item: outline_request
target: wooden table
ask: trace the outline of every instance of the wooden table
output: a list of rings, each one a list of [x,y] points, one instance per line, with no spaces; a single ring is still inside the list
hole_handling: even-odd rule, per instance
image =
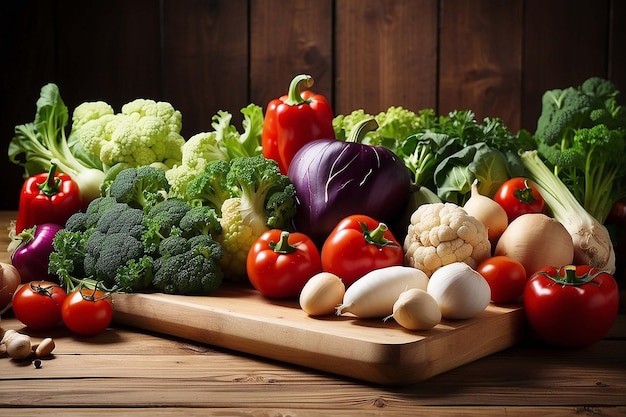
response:
[[[176,416],[348,416],[411,415],[452,416],[463,414],[478,416],[596,415],[611,416],[626,416],[626,315],[621,314],[605,339],[588,348],[577,350],[562,350],[548,347],[531,340],[411,386],[383,387],[211,346],[116,325],[99,335],[91,338],[77,337],[60,328],[51,333],[57,345],[54,355],[37,368],[30,362],[20,362],[0,357],[0,416],[62,415],[67,416],[87,415]],[[0,322],[2,329],[26,330],[8,312]],[[2,231],[15,212],[0,213],[0,227]],[[3,231],[0,236],[0,246],[5,247],[9,240]],[[0,261],[7,262],[9,258],[2,248]],[[32,334],[35,339],[48,335]]]

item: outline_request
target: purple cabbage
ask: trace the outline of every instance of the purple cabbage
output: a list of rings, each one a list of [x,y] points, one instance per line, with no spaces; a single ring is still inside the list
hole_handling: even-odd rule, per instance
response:
[[[297,213],[293,220],[295,229],[311,237],[320,246],[340,220],[352,214],[364,214],[389,225],[398,219],[407,205],[411,188],[411,179],[410,174],[404,163],[395,153],[384,147],[367,145],[352,141],[345,142],[334,139],[319,139],[304,145],[295,155],[289,167],[287,174],[296,188],[297,198]]]

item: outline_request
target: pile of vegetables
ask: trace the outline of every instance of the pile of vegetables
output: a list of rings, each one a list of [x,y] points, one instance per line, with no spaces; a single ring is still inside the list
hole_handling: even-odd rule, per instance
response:
[[[13,264],[29,292],[50,299],[60,296],[63,308],[50,312],[51,326],[62,322],[78,334],[102,331],[111,320],[111,292],[157,291],[170,294],[210,295],[226,281],[249,284],[268,299],[296,298],[309,316],[337,315],[393,321],[410,331],[426,331],[444,320],[464,320],[480,315],[490,303],[525,303],[531,324],[544,312],[540,307],[548,286],[555,299],[561,296],[555,288],[563,288],[572,301],[561,309],[588,311],[599,329],[585,338],[572,338],[575,327],[566,329],[559,340],[545,336],[566,317],[551,311],[548,325],[537,325],[538,334],[551,343],[578,346],[592,343],[606,333],[617,313],[616,261],[614,244],[605,223],[614,204],[626,196],[626,171],[621,163],[625,149],[626,116],[613,83],[594,77],[579,86],[545,92],[536,131],[510,132],[498,117],[478,121],[471,110],[458,110],[439,116],[431,108],[414,112],[395,105],[374,116],[357,109],[348,114],[333,115],[327,99],[310,91],[312,77],[298,74],[286,95],[269,103],[265,117],[262,108],[252,103],[243,109],[242,133],[231,124],[232,114],[220,110],[212,119],[211,130],[193,135],[187,140],[181,137],[182,116],[170,103],[139,99],[126,103],[117,115],[106,102],[81,103],[73,112],[72,125],[55,84],[43,86],[34,123],[18,126],[8,151],[10,160],[25,167],[34,196],[20,203]],[[52,205],[62,216],[24,220],[38,197],[45,204],[61,196],[57,186],[65,181],[78,187],[80,204],[67,209]],[[30,273],[20,257],[36,235],[47,230],[46,240],[36,251],[46,267]],[[97,308],[106,312],[105,319],[90,326],[76,312]],[[11,295],[18,319],[30,321],[16,301]]]

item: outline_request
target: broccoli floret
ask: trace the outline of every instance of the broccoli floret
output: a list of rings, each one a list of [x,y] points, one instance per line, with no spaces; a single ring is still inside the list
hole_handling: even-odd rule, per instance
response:
[[[114,286],[116,283],[116,276],[119,268],[125,265],[132,260],[138,260],[144,256],[144,250],[143,243],[139,240],[125,233],[113,233],[104,235],[103,239],[98,239],[100,244],[97,250],[90,250],[88,253],[94,257],[93,275],[96,279],[102,281],[107,286]],[[91,237],[88,241],[88,247],[91,246]]]
[[[100,232],[105,234],[118,233],[124,233],[137,239],[140,239],[144,230],[142,223],[144,215],[141,209],[134,208],[122,203],[116,203],[101,215],[96,225],[96,229]]]
[[[64,228],[65,229],[72,232],[83,232],[87,230],[87,225],[86,227],[88,216],[85,212],[80,211],[73,214],[67,219],[65,223]]]
[[[118,173],[114,180],[111,183],[108,190],[108,195],[115,198],[118,202],[125,203],[136,208],[145,208],[151,206],[164,199],[170,188],[163,169],[150,165],[134,168],[127,168]]]
[[[216,212],[212,207],[206,206],[199,206],[197,207],[193,207],[180,219],[179,226],[185,236],[188,237],[199,235],[219,235],[222,231],[218,216]]]
[[[266,218],[266,225],[270,228],[285,228],[289,220],[295,216],[297,210],[294,201],[294,196],[296,195],[295,186],[291,183],[287,184],[283,192],[275,192],[269,195],[265,208],[268,214]]]
[[[192,237],[188,239],[188,243],[189,249],[198,253],[202,253],[205,257],[210,258],[216,261],[221,259],[224,254],[223,246],[209,235],[198,235]]]
[[[281,212],[288,212],[287,205],[295,206],[295,188],[289,178],[285,175],[281,174],[277,162],[260,155],[246,158],[238,158],[232,161],[230,170],[227,176],[227,184],[231,190],[234,197],[242,199],[242,207],[246,217],[256,214],[262,223],[266,225],[269,218],[273,218],[274,227],[285,227],[291,218],[280,218],[278,213],[268,212],[267,204],[271,197],[275,201],[280,201],[280,205],[275,202],[274,207],[280,207]]]
[[[101,196],[91,201],[88,206],[85,212],[87,216],[85,223],[85,228],[87,229],[95,227],[101,216],[113,206],[118,202],[114,198],[109,196]]]
[[[144,231],[141,238],[145,246],[146,252],[151,253],[157,250],[161,240],[170,235],[172,228],[177,227],[184,216],[191,208],[188,203],[181,199],[172,197],[162,201],[149,208],[143,218]]]
[[[224,160],[216,160],[208,163],[202,172],[189,182],[186,189],[187,194],[186,198],[192,206],[207,205],[215,209],[220,216],[221,206],[226,199],[232,197],[231,193],[226,183],[227,175],[230,169],[230,163]]]
[[[223,272],[216,262],[222,253],[220,244],[207,235],[200,235],[189,240],[188,244],[189,248],[184,252],[169,256],[162,256],[155,264],[156,271],[153,280],[153,284],[156,289],[169,294],[204,295],[211,293],[221,285],[223,278]]]
[[[539,141],[543,142],[549,146],[553,145],[568,146],[577,128],[589,128],[601,123],[612,129],[626,124],[626,115],[622,108],[617,101],[619,92],[614,84],[607,80],[597,77],[591,77],[583,82],[580,86],[574,86],[563,89],[555,89],[546,91],[542,97],[542,111],[537,123],[535,135]]]
[[[176,255],[183,253],[189,250],[190,248],[188,239],[182,236],[181,233],[173,233],[161,241],[158,248],[159,255],[165,257]]]
[[[588,117],[592,109],[593,99],[574,87],[570,87],[565,89],[557,89],[546,91],[542,97],[542,112],[538,120],[535,135],[548,145],[553,145],[559,143],[565,135],[570,134],[574,128],[581,126]]]

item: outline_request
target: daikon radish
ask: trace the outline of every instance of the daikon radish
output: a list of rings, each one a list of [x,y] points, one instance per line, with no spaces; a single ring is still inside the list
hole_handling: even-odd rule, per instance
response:
[[[361,318],[383,318],[392,314],[394,305],[401,293],[411,288],[426,290],[428,283],[428,276],[419,269],[407,266],[392,266],[371,271],[353,283],[346,291],[343,298],[343,302],[336,310],[336,314],[350,313]]]

